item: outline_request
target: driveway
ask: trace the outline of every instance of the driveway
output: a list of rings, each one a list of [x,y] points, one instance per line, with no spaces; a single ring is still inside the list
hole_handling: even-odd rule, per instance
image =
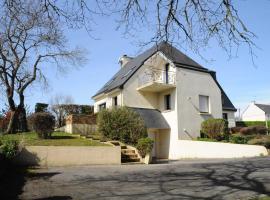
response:
[[[129,199],[217,199],[247,199],[264,195],[270,195],[270,157],[262,157],[258,158],[247,159],[205,160],[192,160],[178,161],[166,164],[142,165],[102,166],[93,166],[41,169],[37,170],[26,178],[19,197],[20,199],[51,200],[67,200],[71,199],[78,200],[83,199],[87,200],[94,199],[106,199],[110,200]]]

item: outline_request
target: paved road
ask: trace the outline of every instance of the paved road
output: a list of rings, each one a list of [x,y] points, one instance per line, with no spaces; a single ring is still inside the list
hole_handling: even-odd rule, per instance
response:
[[[169,199],[230,199],[247,199],[261,195],[270,195],[270,157],[259,158],[230,160],[193,160],[179,161],[167,164],[143,165],[102,166],[75,167],[42,169],[36,170],[36,174],[27,177],[20,195],[20,199],[51,200],[67,200],[72,199],[76,200],[85,199],[106,199],[110,200],[129,199],[160,199],[164,200]]]

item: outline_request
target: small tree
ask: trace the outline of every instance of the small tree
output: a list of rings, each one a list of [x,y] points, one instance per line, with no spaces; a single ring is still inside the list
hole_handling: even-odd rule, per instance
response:
[[[138,140],[137,148],[142,156],[143,157],[145,157],[145,155],[151,152],[153,148],[154,142],[154,140],[150,138],[142,138]]]
[[[147,133],[145,125],[143,119],[135,112],[129,108],[125,107],[121,107],[119,108],[114,108],[110,110],[103,110],[98,113],[97,124],[98,122],[98,129],[103,136],[114,140],[119,140],[125,143],[136,144],[140,138],[146,137]]]
[[[207,136],[208,138],[220,140],[223,137],[228,133],[228,125],[226,120],[222,119],[215,119],[211,118],[202,122],[201,127],[201,133]]]
[[[48,104],[44,103],[36,103],[35,108],[35,113],[40,112],[47,112],[48,110],[47,111],[48,107]]]
[[[33,127],[33,130],[37,133],[38,137],[44,139],[48,139],[51,137],[51,133],[53,132],[55,124],[55,120],[54,116],[49,113],[45,112],[42,112],[38,113],[34,113],[30,118],[31,123]]]
[[[65,122],[65,118],[68,113],[67,112],[64,106],[61,105],[69,105],[73,103],[74,101],[72,96],[58,94],[51,98],[50,105],[50,109],[51,111],[54,115],[56,119],[56,126],[59,128],[63,126],[64,126]]]

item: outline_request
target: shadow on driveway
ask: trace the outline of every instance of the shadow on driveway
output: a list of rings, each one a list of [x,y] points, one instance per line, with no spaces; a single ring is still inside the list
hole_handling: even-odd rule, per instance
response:
[[[270,196],[270,159],[266,157],[264,158],[258,158],[216,163],[178,163],[146,166],[146,165],[88,167],[82,167],[50,169],[46,172],[43,171],[28,175],[20,181],[19,188],[16,192],[19,194],[22,192],[21,185],[26,185],[22,194],[22,199],[49,200],[92,199],[176,199],[199,199],[203,200],[214,199],[248,199],[252,197],[257,197],[262,194]]]

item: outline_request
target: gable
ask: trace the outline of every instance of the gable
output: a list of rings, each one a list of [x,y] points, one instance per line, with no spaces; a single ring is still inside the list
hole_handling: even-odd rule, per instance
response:
[[[270,114],[270,105],[264,104],[255,104],[255,106],[256,106],[267,114]]]
[[[162,42],[156,45],[155,45],[141,54],[134,58],[130,61],[123,67],[101,88],[93,97],[94,98],[100,94],[107,93],[117,88],[123,89],[124,85],[136,72],[149,58],[158,52],[174,64],[174,66],[202,72],[209,73],[213,78],[220,89],[222,94],[223,104],[223,109],[226,110],[236,111],[236,109],[216,79],[215,72],[209,70],[203,67],[193,60],[171,45],[166,42]]]
[[[145,61],[157,52],[159,51],[161,52],[169,59],[175,64],[179,64],[187,66],[204,70],[207,70],[190,58],[171,45],[165,42],[162,42],[156,45],[155,45],[141,54],[134,58],[130,61],[123,67],[101,88],[93,97],[94,97],[102,93],[105,93],[110,91],[118,87],[121,88],[136,71],[143,65]]]

